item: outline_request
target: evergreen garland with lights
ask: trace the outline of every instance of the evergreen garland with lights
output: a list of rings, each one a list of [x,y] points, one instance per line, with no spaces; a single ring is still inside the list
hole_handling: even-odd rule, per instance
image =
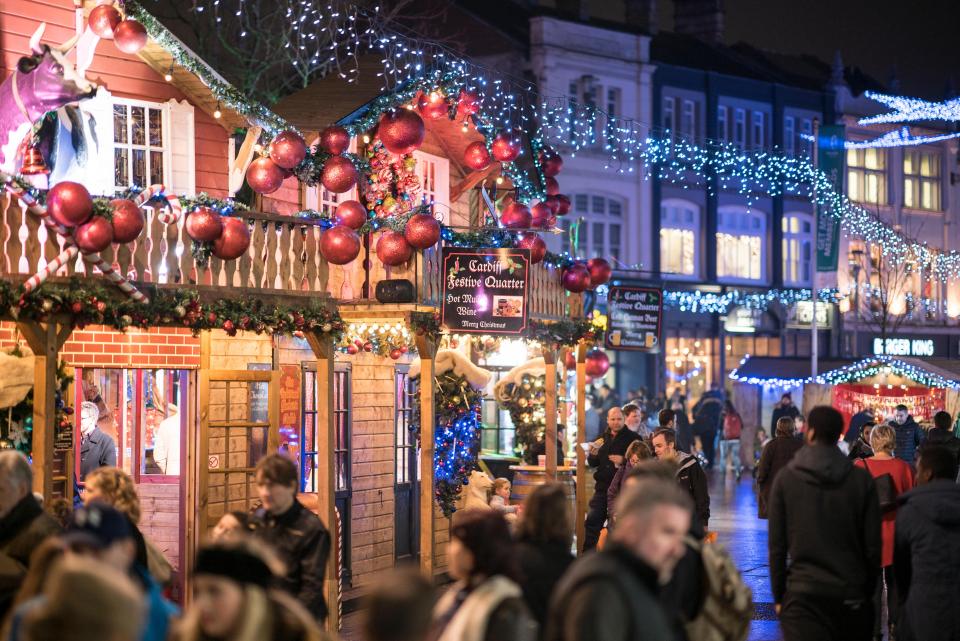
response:
[[[0,410],[0,449],[15,449],[30,457],[32,450],[34,398],[34,391],[31,389],[23,400],[15,406]],[[71,427],[74,409],[66,404],[68,388],[73,381],[73,376],[67,374],[65,361],[59,360],[56,375],[57,387],[55,393],[55,419],[56,429],[62,431]],[[23,357],[18,345],[9,353],[14,356]]]
[[[543,436],[546,425],[545,400],[546,402],[545,375],[522,374],[519,384],[510,384],[507,388],[510,400],[499,400],[500,404],[508,410],[515,429],[515,448],[527,464],[535,465],[537,461],[532,448]]]

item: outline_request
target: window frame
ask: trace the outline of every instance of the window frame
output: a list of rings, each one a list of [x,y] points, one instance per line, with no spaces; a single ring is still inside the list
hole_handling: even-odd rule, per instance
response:
[[[889,156],[886,149],[871,149],[848,149],[845,156],[847,188],[847,196],[854,202],[875,205],[889,205],[888,173],[889,167]],[[878,158],[882,159],[882,168],[869,168],[867,159],[870,154],[876,154]],[[875,180],[877,185],[875,198],[868,197],[874,192],[867,188],[871,180]],[[854,190],[854,182],[856,182],[860,197],[855,197]]]
[[[943,154],[940,148],[917,148],[903,150],[903,206],[908,209],[931,212],[943,212]],[[925,184],[934,187],[935,202],[929,207],[923,206]],[[936,160],[930,166],[936,168],[936,175],[925,175],[922,168],[924,156],[930,156]],[[907,168],[908,156],[915,170],[908,173]],[[913,204],[907,204],[908,193],[912,194],[915,199]]]
[[[814,269],[813,249],[814,245],[813,215],[806,212],[792,211],[784,214],[782,218],[782,264],[784,285],[800,287],[808,287],[812,284]],[[791,271],[788,267],[788,263],[796,261],[798,274],[803,272],[803,247],[806,243],[809,251],[807,259],[810,279],[799,279],[787,277]],[[801,231],[793,232],[789,223],[793,220],[797,220],[801,225],[805,222],[810,224],[810,232]],[[790,241],[799,243],[799,254],[794,258]]]
[[[674,139],[677,133],[676,120],[676,98],[672,96],[664,96],[662,105],[661,124],[665,134],[669,139]]]
[[[571,195],[572,205],[572,214],[559,220],[561,229],[568,233],[573,222],[578,219],[584,218],[580,231],[580,241],[573,254],[596,255],[597,243],[595,237],[596,225],[602,225],[605,236],[602,246],[601,256],[621,260],[624,255],[623,233],[628,219],[628,201],[620,196],[595,192],[579,192]],[[594,211],[597,198],[603,202],[603,212]],[[611,202],[619,206],[619,214],[611,212]],[[585,199],[586,209],[580,209],[580,199]]]
[[[125,133],[127,142],[116,142],[117,133],[115,123],[112,129],[110,163],[110,183],[116,192],[123,192],[133,187],[133,150],[144,150],[146,163],[145,177],[148,184],[136,185],[142,189],[156,183],[150,176],[150,151],[160,151],[162,158],[162,183],[167,184],[171,178],[171,155],[172,157],[169,104],[126,98],[110,95],[109,100],[111,106],[110,115],[111,120],[115,117],[114,112],[117,106],[126,106],[127,129]],[[141,145],[132,143],[133,107],[139,107],[145,109],[145,144]],[[120,186],[116,182],[116,153],[119,148],[128,150],[127,165],[129,184]],[[159,147],[149,144],[149,110],[159,111],[161,119],[161,143]]]
[[[718,281],[729,283],[763,283],[767,278],[767,269],[766,260],[768,243],[767,230],[769,216],[764,212],[755,208],[750,208],[739,205],[726,205],[718,208],[718,225],[716,234],[717,260],[716,268]],[[745,238],[759,238],[759,248],[756,252],[758,273],[756,277],[722,273],[722,268],[726,264],[723,247],[724,241],[720,236],[729,236],[735,238],[738,244],[746,243]],[[738,221],[746,219],[755,219],[761,222],[760,229],[755,233],[739,228],[739,222],[735,227],[728,223],[730,215],[735,215]],[[743,247],[736,247],[737,252],[743,251]],[[753,271],[753,267],[749,266],[747,272]]]
[[[765,148],[766,144],[766,139],[765,112],[754,109],[751,116],[751,143],[753,148],[757,150],[761,150]]]
[[[784,154],[790,157],[795,156],[796,144],[796,122],[794,116],[784,116],[783,134]]]
[[[661,216],[659,233],[660,253],[660,274],[664,279],[677,280],[698,280],[701,273],[699,255],[701,240],[701,209],[696,203],[682,199],[672,198],[663,200],[660,205]],[[664,271],[664,242],[663,233],[668,230],[685,231],[692,231],[692,272],[690,273]],[[664,223],[666,210],[671,208],[693,212],[692,222],[688,223],[682,220],[676,221],[668,225]]]
[[[717,130],[718,134],[717,137],[718,141],[725,143],[729,142],[728,119],[729,117],[727,105],[718,105],[717,112]]]
[[[736,146],[742,150],[746,150],[747,140],[747,134],[746,109],[742,108],[734,108],[734,115],[733,141]]]
[[[683,99],[681,103],[681,113],[679,127],[680,135],[685,142],[695,143],[698,138],[697,134],[696,101],[689,99]]]

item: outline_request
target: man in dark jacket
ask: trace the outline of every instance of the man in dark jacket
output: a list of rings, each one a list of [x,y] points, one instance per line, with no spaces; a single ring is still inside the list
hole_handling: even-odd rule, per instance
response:
[[[907,406],[900,404],[895,409],[895,418],[888,423],[895,429],[896,437],[896,443],[895,456],[913,466],[915,461],[917,449],[922,441],[923,431],[910,414]]]
[[[32,493],[32,471],[27,460],[21,453],[12,450],[0,451],[0,621],[4,618],[25,575],[32,553],[45,539],[58,533],[61,527],[52,517],[45,513]]]
[[[574,563],[556,588],[544,638],[548,641],[581,641],[588,639],[607,641],[662,641],[672,639],[669,625],[657,597],[659,586],[668,580],[685,551],[683,540],[690,524],[691,502],[688,496],[668,480],[645,479],[624,490],[617,502],[618,521],[610,536],[608,546],[601,552],[583,557]]]
[[[763,449],[758,465],[756,478],[758,487],[758,518],[767,519],[770,494],[776,477],[791,461],[796,454],[803,446],[803,442],[796,437],[794,419],[787,417],[783,417],[777,421],[775,436]]]
[[[676,433],[673,429],[661,428],[656,431],[652,439],[652,443],[656,457],[661,460],[671,461],[677,464],[676,480],[679,486],[688,492],[694,502],[694,529],[703,533],[707,531],[710,512],[710,500],[707,485],[706,475],[695,457],[677,449],[676,444]]]
[[[260,461],[256,469],[256,480],[259,496],[264,506],[256,514],[254,535],[271,545],[285,565],[287,574],[279,579],[279,587],[296,597],[321,624],[326,619],[328,610],[324,595],[324,578],[331,547],[330,534],[318,517],[303,506],[297,499],[297,467],[291,460],[277,454],[271,454]]]
[[[630,443],[639,439],[638,435],[624,428],[624,419],[622,411],[619,407],[611,407],[607,413],[607,429],[598,441],[591,444],[591,449],[587,459],[588,466],[595,468],[595,492],[589,503],[589,510],[585,525],[584,551],[593,550],[596,546],[604,523],[607,519],[607,490],[616,473],[618,467],[623,464],[626,450]]]
[[[116,447],[113,439],[99,428],[100,412],[95,402],[85,401],[81,403],[80,418],[81,441],[80,462],[80,479],[81,483],[90,472],[101,467],[115,467],[117,463]]]
[[[872,424],[876,422],[875,413],[871,408],[867,407],[852,416],[847,431],[844,436],[844,440],[851,445],[856,442],[862,433],[862,428],[867,424]]]
[[[788,417],[795,420],[802,415],[799,410],[793,403],[791,394],[788,392],[783,394],[780,401],[774,406],[771,421],[771,434],[775,433],[778,420],[783,417]]]
[[[693,433],[701,439],[703,454],[707,461],[707,467],[712,468],[715,457],[715,444],[717,435],[721,426],[724,403],[722,392],[716,387],[704,393],[694,406],[693,411],[694,424]],[[682,446],[678,449],[688,452]],[[680,427],[679,421],[677,425],[678,431]]]
[[[958,465],[953,453],[944,447],[924,445],[918,462],[917,487],[901,497],[896,520],[894,557],[895,577],[903,604],[897,636],[898,641],[954,641],[960,638],[960,592],[957,588],[957,564],[960,557],[960,486],[956,482]]]
[[[934,416],[934,428],[929,430],[925,441],[925,445],[944,447],[953,454],[954,457],[960,465],[960,439],[953,435],[953,421],[951,415],[945,411],[939,411]]]
[[[777,476],[770,496],[769,513],[769,558],[771,589],[785,641],[868,641],[873,631],[873,595],[881,560],[880,511],[875,483],[867,471],[855,467],[836,445],[843,430],[843,416],[832,407],[820,406],[810,411],[806,436],[807,444]]]

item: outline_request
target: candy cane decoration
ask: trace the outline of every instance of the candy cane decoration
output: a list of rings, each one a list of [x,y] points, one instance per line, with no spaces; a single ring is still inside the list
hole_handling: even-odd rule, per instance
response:
[[[169,206],[169,210],[164,210],[158,213],[158,219],[163,223],[167,225],[174,224],[179,221],[182,215],[182,206],[177,196],[164,193],[166,187],[162,184],[154,184],[143,190],[137,197],[135,201],[138,207],[142,207],[147,202],[156,196],[162,197]]]
[[[74,244],[68,244],[65,249],[39,272],[28,279],[23,285],[25,296],[44,283],[47,278],[69,262],[76,258],[80,250]]]
[[[144,304],[149,303],[148,297],[141,292],[124,277],[115,270],[98,254],[83,254],[82,258],[86,263],[99,269],[105,277],[113,283],[133,300]]]

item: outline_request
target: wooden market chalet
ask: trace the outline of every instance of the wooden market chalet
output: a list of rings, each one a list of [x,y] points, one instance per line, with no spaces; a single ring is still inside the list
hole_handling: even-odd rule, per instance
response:
[[[330,264],[319,252],[323,221],[294,215],[305,210],[331,212],[344,199],[359,198],[355,190],[337,195],[289,177],[271,195],[257,196],[250,211],[236,212],[252,234],[248,249],[234,260],[195,258],[182,216],[166,225],[160,209],[147,215],[144,231],[131,243],[110,245],[97,265],[74,256],[58,265],[65,243],[20,197],[0,194],[0,280],[11,291],[45,269],[51,273],[34,298],[46,291],[92,292],[95,298],[81,301],[83,327],[68,314],[25,313],[43,301],[1,310],[0,350],[22,345],[33,352],[32,454],[36,491],[71,498],[79,427],[64,421],[57,397],[73,408],[96,393],[110,410],[120,465],[135,477],[143,505],[142,530],[161,547],[177,569],[179,590],[184,590],[187,561],[223,512],[250,509],[257,500],[251,472],[259,457],[282,448],[300,460],[305,501],[330,528],[341,514],[341,582],[334,553],[327,575],[328,601],[358,593],[401,559],[418,557],[425,572],[443,572],[447,522],[433,501],[433,446],[426,438],[421,454],[407,425],[413,410],[407,371],[415,351],[421,360],[421,378],[431,377],[437,336],[413,331],[412,316],[437,311],[441,292],[440,245],[417,253],[405,264],[386,268],[374,255],[378,232],[365,234],[359,257],[344,266]],[[97,51],[86,64],[85,78],[96,87],[78,102],[82,121],[99,129],[99,142],[87,148],[87,163],[56,164],[48,180],[76,180],[95,194],[111,194],[130,185],[163,183],[167,193],[225,199],[236,194],[259,147],[261,125],[218,101],[205,80],[181,64],[161,43],[176,39],[154,24],[149,42],[136,54],[123,53],[108,40],[79,39]],[[219,326],[194,333],[185,321],[193,311],[174,307],[144,327],[115,328],[89,321],[104,305],[131,304],[104,276],[112,270],[142,292],[194,291],[201,305],[259,305],[292,310],[288,329],[295,329],[297,309],[338,318],[361,333],[359,347],[347,351],[322,329],[269,335],[251,327]],[[483,137],[448,118],[428,120],[425,140],[414,156],[422,188],[448,226],[467,229],[483,224],[486,206],[477,188],[496,182],[499,163],[477,172],[463,165],[464,148]],[[0,9],[3,80],[13,73],[42,22],[44,43],[55,45],[82,33],[95,2],[4,0]],[[301,131],[309,145],[328,124],[360,118],[380,94],[378,81],[346,84],[330,77],[275,104],[273,115]],[[529,318],[550,323],[582,315],[582,301],[561,288],[559,269],[540,263],[531,267]],[[400,354],[363,350],[365,336],[378,331],[408,336],[411,348]],[[161,424],[177,426],[163,470],[152,453]],[[377,285],[387,280],[411,282],[412,292],[377,301]],[[34,158],[19,132],[17,155],[2,171],[13,175]],[[427,384],[420,393],[422,422],[432,426],[433,388]],[[556,354],[545,348],[549,382],[556,379]],[[57,372],[61,361],[73,380],[61,390]],[[360,152],[370,139],[356,136],[349,149]],[[546,401],[556,417],[556,385]],[[582,389],[584,349],[580,347],[578,372]],[[210,77],[227,82],[199,61]]]

